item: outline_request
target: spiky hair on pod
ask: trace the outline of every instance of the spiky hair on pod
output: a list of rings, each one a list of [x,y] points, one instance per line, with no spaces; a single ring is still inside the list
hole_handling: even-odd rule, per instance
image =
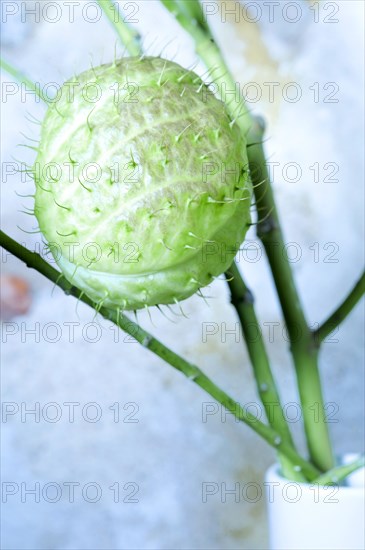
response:
[[[231,263],[244,238],[250,219],[251,187],[249,181],[245,139],[231,119],[225,107],[195,73],[163,58],[146,57],[123,59],[93,68],[66,82],[61,88],[56,101],[50,104],[42,125],[38,154],[33,168],[36,186],[35,213],[41,230],[64,276],[94,300],[112,308],[134,310],[161,304],[174,304],[192,295],[226,270]]]

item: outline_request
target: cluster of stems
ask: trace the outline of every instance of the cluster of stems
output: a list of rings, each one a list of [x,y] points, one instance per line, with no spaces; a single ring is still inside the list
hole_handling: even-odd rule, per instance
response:
[[[9,252],[46,277],[66,293],[73,296],[94,309],[101,315],[132,336],[144,347],[157,355],[203,389],[239,420],[251,427],[254,431],[277,450],[283,475],[290,479],[322,483],[339,482],[352,472],[363,465],[363,458],[345,466],[335,467],[326,419],[318,366],[318,355],[321,343],[346,317],[359,301],[365,290],[365,275],[363,274],[352,290],[332,315],[314,333],[310,330],[304,314],[288,259],[282,252],[286,250],[267,168],[263,146],[264,125],[260,119],[252,117],[243,99],[238,105],[233,102],[227,104],[228,111],[247,138],[249,164],[257,208],[257,233],[265,248],[289,337],[291,353],[296,372],[309,456],[307,460],[298,453],[285,417],[263,338],[251,338],[252,327],[258,326],[253,297],[235,263],[233,263],[226,276],[231,295],[231,301],[239,317],[257,385],[258,394],[267,413],[268,424],[263,423],[221,389],[197,367],[172,351],[120,311],[114,311],[92,301],[37,254],[29,251],[4,233],[0,232],[0,244]],[[199,0],[160,0],[195,41],[197,54],[202,59],[220,90],[234,88],[236,84],[227,66],[204,17]],[[119,17],[113,0],[97,0],[115,29],[130,56],[143,56],[139,34]],[[32,82],[6,62],[2,62],[1,67],[18,80],[35,89]],[[312,415],[313,405],[317,406],[320,413],[315,423]],[[275,404],[281,414],[269,415],[270,408]]]

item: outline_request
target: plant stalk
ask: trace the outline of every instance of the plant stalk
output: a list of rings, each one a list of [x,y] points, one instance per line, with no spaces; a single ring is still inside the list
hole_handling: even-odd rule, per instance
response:
[[[284,317],[290,343],[290,348],[295,367],[308,447],[312,461],[322,471],[330,470],[334,464],[331,444],[326,420],[325,411],[318,365],[318,353],[305,317],[288,259],[268,172],[262,143],[264,130],[261,120],[255,120],[249,135],[248,157],[257,208],[257,233],[263,244],[269,263]]]
[[[254,299],[252,294],[246,285],[235,262],[232,265],[226,274],[227,282],[229,286],[231,295],[231,303],[235,308],[239,317],[247,348],[253,369],[258,393],[265,409],[267,418],[271,426],[286,440],[294,447],[294,444],[290,430],[284,414],[276,384],[271,369],[269,360],[254,307]],[[305,481],[305,478],[297,468],[284,457],[279,455],[282,473],[286,478],[298,481]]]
[[[140,43],[141,39],[139,33],[124,21],[122,14],[116,6],[113,0],[97,0],[100,6],[116,31],[121,41],[131,56],[140,56],[142,53]]]
[[[245,136],[251,126],[251,116],[247,107],[244,101],[236,101],[237,92],[239,88],[237,84],[232,77],[223,58],[219,48],[204,17],[200,4],[198,0],[189,0],[188,2],[179,0],[161,0],[161,2],[172,14],[183,28],[188,32],[195,42],[195,51],[204,63],[209,71],[209,78],[211,82],[212,91],[217,95],[225,102],[232,117],[237,123]],[[234,95],[230,102],[226,101],[226,97]]]

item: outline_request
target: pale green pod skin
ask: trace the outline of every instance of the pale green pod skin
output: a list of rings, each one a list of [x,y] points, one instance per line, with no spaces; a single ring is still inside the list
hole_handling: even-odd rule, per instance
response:
[[[133,310],[155,305],[175,303],[190,296],[227,270],[243,240],[250,221],[251,185],[249,181],[245,139],[229,116],[223,103],[216,98],[195,73],[187,71],[175,63],[158,58],[126,58],[113,63],[91,69],[64,84],[56,102],[50,105],[43,123],[39,151],[34,168],[36,185],[35,212],[39,225],[61,270],[67,279],[82,290],[92,299],[109,307]]]

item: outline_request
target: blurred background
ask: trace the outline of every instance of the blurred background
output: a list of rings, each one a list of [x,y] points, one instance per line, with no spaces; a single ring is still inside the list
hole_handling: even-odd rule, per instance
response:
[[[52,287],[50,283],[2,251],[2,489],[2,548],[11,549],[264,549],[267,543],[263,475],[275,458],[273,451],[250,430],[216,408],[209,397],[167,365],[81,305]],[[266,146],[285,235],[305,310],[311,324],[320,323],[341,300],[359,276],[364,262],[363,109],[363,1],[291,2],[204,2],[204,9],[236,79],[254,112],[263,114],[268,122]],[[1,34],[2,56],[38,83],[60,83],[74,74],[114,58],[115,50],[123,55],[115,33],[94,2],[2,1]],[[236,399],[245,404],[257,402],[249,361],[224,281],[218,281],[208,289],[208,305],[197,296],[183,303],[187,318],[172,315],[171,322],[153,310],[152,321],[142,313],[138,319],[144,327],[200,367]],[[321,364],[326,400],[332,412],[330,428],[337,454],[362,451],[364,336],[363,309],[360,304],[322,349]],[[18,211],[32,207],[32,201],[15,194],[32,195],[33,182],[8,169],[14,160],[32,164],[34,151],[18,146],[27,142],[22,134],[37,140],[40,128],[29,120],[41,120],[46,109],[30,94],[23,98],[19,90],[8,88],[13,80],[2,71],[1,130],[2,183],[1,187],[3,229],[32,250],[42,248],[40,236],[23,232],[36,229],[36,220]],[[285,403],[298,403],[286,335],[270,275],[253,227],[238,262],[255,296],[262,330]],[[162,55],[190,68],[197,61],[192,42],[158,1],[118,2],[128,19],[140,30],[148,55]],[[301,421],[293,416],[292,428],[302,449]],[[203,498],[207,482],[217,493]],[[199,62],[194,70],[202,75],[205,70]],[[224,492],[238,487],[240,496]]]

